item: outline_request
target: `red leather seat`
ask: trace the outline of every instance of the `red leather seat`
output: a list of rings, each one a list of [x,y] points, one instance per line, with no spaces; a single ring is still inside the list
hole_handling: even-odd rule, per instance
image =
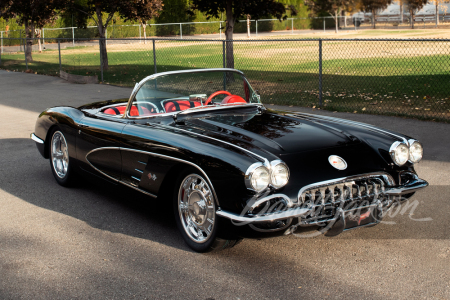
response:
[[[172,112],[185,110],[190,108],[197,107],[201,105],[200,102],[184,100],[172,100],[165,103],[164,102],[164,107],[166,112]]]
[[[222,100],[221,104],[225,104],[240,103],[246,103],[246,101],[241,97],[237,95],[231,95],[226,97]]]
[[[149,115],[155,114],[153,107],[151,112],[145,107],[141,106],[140,108],[142,112],[140,115],[139,112],[136,106],[134,105],[133,105],[130,112],[130,116]],[[126,109],[126,105],[122,105],[124,106],[117,106],[109,108],[103,111],[103,113],[113,115],[120,115],[124,114]]]

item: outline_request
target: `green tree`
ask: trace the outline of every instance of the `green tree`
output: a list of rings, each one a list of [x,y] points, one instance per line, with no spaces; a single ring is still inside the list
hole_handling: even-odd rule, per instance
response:
[[[421,9],[426,3],[427,5],[428,0],[403,0],[404,4],[405,3],[408,8],[410,15],[411,30],[412,29],[414,29],[414,25],[415,13]]]
[[[372,14],[372,23],[373,29],[376,29],[376,15],[377,11],[383,10],[387,8],[392,2],[392,0],[361,0],[361,5],[362,9],[366,12],[371,12]]]
[[[163,7],[162,0],[71,0],[70,5],[70,11],[76,15],[77,26],[85,29],[88,19],[92,19],[98,28],[100,40],[100,51],[102,58],[103,67],[106,71],[108,68],[108,60],[105,36],[106,30],[116,12],[125,21],[129,20],[143,22],[152,18],[158,16]]]
[[[342,11],[352,9],[355,5],[355,0],[304,0],[310,8],[312,14],[316,15],[322,12],[328,12],[333,18],[335,22],[335,32],[338,33],[339,23],[339,17]]]
[[[0,17],[2,17],[6,20],[15,19],[18,24],[24,26],[27,40],[25,50],[25,54],[28,61],[32,61],[32,49],[33,39],[35,36],[35,29],[41,28],[46,24],[55,21],[57,16],[57,10],[64,8],[64,1],[62,0],[0,0]]]
[[[226,16],[226,25],[225,29],[226,43],[226,66],[229,68],[234,68],[233,41],[233,31],[236,20],[250,15],[254,19],[258,19],[262,17],[271,15],[276,17],[280,21],[287,18],[285,5],[274,0],[218,0],[214,1],[208,0],[192,0],[192,8],[207,14],[208,19],[212,17],[219,18],[221,13],[225,12]],[[287,6],[291,11],[291,15],[296,15],[297,12],[294,6]]]

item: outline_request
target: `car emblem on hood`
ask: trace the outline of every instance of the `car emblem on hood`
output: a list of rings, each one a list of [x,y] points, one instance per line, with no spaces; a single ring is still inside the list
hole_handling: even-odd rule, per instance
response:
[[[336,155],[330,155],[328,159],[330,164],[334,167],[339,170],[343,170],[347,168],[347,164],[345,160],[340,157]]]

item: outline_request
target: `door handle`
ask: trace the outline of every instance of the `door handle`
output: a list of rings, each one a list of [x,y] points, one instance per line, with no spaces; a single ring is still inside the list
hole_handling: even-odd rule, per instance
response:
[[[82,128],[89,128],[89,126],[88,125],[80,124],[79,123],[79,127]]]

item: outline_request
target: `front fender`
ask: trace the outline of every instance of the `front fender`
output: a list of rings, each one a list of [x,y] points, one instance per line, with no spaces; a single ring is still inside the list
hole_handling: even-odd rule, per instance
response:
[[[84,114],[78,109],[71,107],[54,107],[46,110],[39,115],[35,125],[35,135],[45,142],[37,146],[39,151],[44,158],[49,158],[49,150],[50,132],[54,126],[58,126],[65,136],[69,146],[69,152],[74,158],[76,151],[76,144],[75,139],[79,121],[84,117]]]

